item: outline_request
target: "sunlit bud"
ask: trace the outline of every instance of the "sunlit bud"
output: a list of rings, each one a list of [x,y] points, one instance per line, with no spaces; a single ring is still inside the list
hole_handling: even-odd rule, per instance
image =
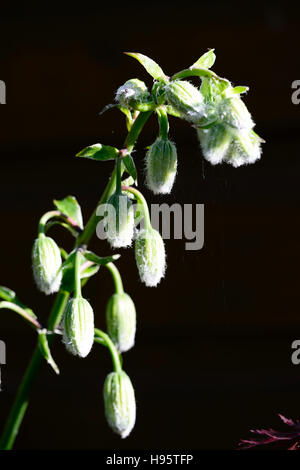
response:
[[[203,155],[210,163],[214,165],[222,162],[226,156],[232,141],[232,136],[231,129],[221,124],[217,124],[207,129],[198,129],[198,137],[200,142]]]
[[[261,156],[261,149],[260,145],[263,140],[252,130],[243,129],[241,130],[233,130],[233,136],[231,145],[227,153],[225,160],[236,168],[242,165],[253,163],[258,160]]]
[[[87,300],[81,297],[80,297],[69,300],[64,315],[64,328],[63,341],[66,346],[67,350],[73,354],[83,358],[87,356],[93,346],[94,338],[94,315],[92,307]]]
[[[156,286],[164,276],[166,267],[166,257],[164,243],[162,238],[158,231],[152,228],[150,229],[145,228],[138,233],[135,243],[135,257],[141,280],[149,287]]]
[[[134,212],[132,202],[126,194],[120,194],[114,193],[108,200],[105,207],[105,211],[107,214],[104,223],[107,238],[112,247],[118,248],[119,247],[126,247],[131,245],[132,240],[134,233]]]
[[[106,378],[104,385],[103,391],[105,414],[108,423],[112,430],[123,438],[128,436],[134,427],[136,416],[136,406],[134,390],[130,379],[124,371],[112,372]]]
[[[109,335],[119,352],[124,352],[132,348],[135,342],[136,322],[136,313],[135,306],[130,296],[125,293],[115,293],[110,298],[107,304],[106,311],[107,330]]]
[[[189,82],[182,80],[177,80],[169,82],[165,85],[165,90],[166,98],[168,102],[177,112],[181,114],[182,118],[192,122],[196,122],[200,120],[203,116],[205,108],[204,99],[200,91]]]
[[[39,290],[46,294],[50,294],[58,291],[59,289],[62,277],[62,273],[60,269],[62,263],[60,251],[55,241],[51,238],[42,234],[35,240],[32,251],[32,258],[33,276]]]
[[[169,140],[158,138],[150,147],[146,155],[146,183],[149,188],[155,194],[165,194],[170,193],[175,179],[177,167],[177,153],[175,144]]]
[[[219,120],[223,123],[237,129],[252,129],[254,126],[251,116],[247,108],[243,102],[239,97],[233,97],[222,100],[218,107],[219,116]]]
[[[134,108],[136,104],[144,103],[148,99],[150,95],[146,86],[144,82],[138,79],[131,79],[127,81],[126,80],[125,84],[118,88],[115,99],[121,106],[128,107],[132,107]]]

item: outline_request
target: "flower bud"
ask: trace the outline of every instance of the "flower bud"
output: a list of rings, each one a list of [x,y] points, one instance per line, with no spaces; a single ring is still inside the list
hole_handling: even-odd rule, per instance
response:
[[[127,81],[126,80],[125,84],[118,88],[115,99],[121,106],[126,107],[132,107],[134,108],[136,104],[144,103],[148,99],[150,95],[146,86],[144,82],[138,79],[131,79]]]
[[[200,91],[189,82],[182,80],[176,80],[172,81],[165,85],[166,98],[169,104],[178,112],[182,115],[182,118],[192,122],[196,122],[200,120],[203,116],[205,109],[204,99]]]
[[[154,194],[168,194],[171,190],[175,179],[177,167],[177,153],[175,144],[169,140],[165,140],[158,137],[155,142],[151,146],[146,155],[146,185],[152,190]]]
[[[134,233],[134,212],[132,203],[129,197],[125,194],[120,194],[114,193],[108,200],[105,207],[105,211],[107,212],[105,223],[106,235],[111,246],[116,248],[130,246],[131,244]]]
[[[105,414],[107,421],[112,430],[123,438],[128,436],[134,427],[136,416],[136,407],[134,390],[130,379],[124,371],[112,372],[107,376],[104,384],[103,391]]]
[[[106,317],[108,334],[119,351],[120,352],[124,352],[133,347],[135,339],[136,323],[136,315],[135,306],[130,296],[125,293],[116,293],[111,296],[107,304],[106,311]]]
[[[219,124],[207,129],[198,129],[198,135],[204,157],[213,164],[217,164],[225,161],[236,167],[246,164],[253,163],[260,158],[261,154],[260,144],[262,140],[252,129],[235,129],[226,125]]]
[[[59,289],[62,277],[61,266],[62,262],[61,258],[60,251],[55,241],[51,238],[42,234],[35,240],[32,251],[32,258],[33,276],[39,290],[46,294],[50,294],[58,291]]]
[[[247,108],[243,102],[239,97],[231,97],[225,99],[221,101],[218,107],[219,115],[219,120],[224,123],[234,128],[239,129],[252,129],[254,126],[251,116]]]
[[[147,230],[147,228],[141,230],[138,234],[135,243],[135,257],[141,280],[149,287],[156,286],[164,276],[166,267],[166,257],[164,243],[162,238],[158,231],[152,228]]]
[[[64,328],[63,341],[68,351],[73,354],[83,358],[87,356],[93,346],[94,338],[94,315],[92,307],[87,300],[81,297],[70,299],[67,305],[64,316]]]

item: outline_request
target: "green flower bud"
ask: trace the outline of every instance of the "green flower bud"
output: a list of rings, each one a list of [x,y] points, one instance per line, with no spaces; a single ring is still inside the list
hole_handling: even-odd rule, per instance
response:
[[[108,200],[105,207],[106,214],[105,226],[107,238],[112,247],[116,248],[130,246],[131,244],[134,233],[134,212],[132,203],[128,195],[114,193]]]
[[[116,293],[111,296],[107,304],[106,311],[107,328],[109,335],[119,352],[124,352],[132,348],[135,340],[136,322],[136,313],[135,306],[130,296],[125,293]]]
[[[135,242],[135,257],[141,280],[149,287],[156,286],[164,276],[166,267],[166,257],[164,243],[162,238],[158,231],[153,228],[149,229],[145,228],[139,232]]]
[[[192,122],[196,122],[200,120],[204,115],[205,109],[204,99],[200,91],[189,82],[182,80],[176,80],[170,82],[165,85],[165,90],[166,98],[168,102],[177,112],[181,114],[182,118]]]
[[[232,141],[232,134],[230,130],[226,126],[219,124],[207,129],[198,129],[198,136],[201,146],[204,157],[212,164],[214,165],[222,162],[227,154],[227,153]]]
[[[230,97],[222,100],[218,107],[219,115],[219,120],[223,123],[237,129],[252,129],[254,126],[251,116],[247,108],[243,102],[239,97]]]
[[[64,328],[63,341],[66,346],[67,350],[73,354],[83,358],[87,356],[93,346],[94,338],[94,315],[92,307],[87,300],[81,297],[80,297],[69,300],[64,315]]]
[[[260,144],[262,140],[252,129],[242,129],[238,130],[226,125],[219,124],[207,129],[198,129],[198,135],[204,157],[213,164],[217,164],[224,161],[236,167],[246,164],[253,163],[260,158],[261,154]]]
[[[143,103],[149,99],[150,95],[146,86],[144,82],[138,79],[131,79],[127,81],[126,80],[125,84],[118,88],[115,99],[121,106],[126,107],[130,107],[134,108],[136,104]]]
[[[134,427],[136,416],[136,407],[134,390],[130,379],[124,371],[112,372],[106,378],[104,385],[103,391],[105,414],[108,423],[112,430],[123,438],[127,437]]]
[[[59,248],[53,239],[42,234],[40,234],[38,238],[35,240],[32,251],[32,258],[33,276],[38,288],[47,295],[58,291],[59,289],[62,277],[61,266],[62,262]]]
[[[175,179],[177,167],[177,153],[175,144],[169,140],[165,140],[158,137],[155,142],[151,146],[146,155],[146,183],[149,188],[155,194],[166,194],[170,193]]]

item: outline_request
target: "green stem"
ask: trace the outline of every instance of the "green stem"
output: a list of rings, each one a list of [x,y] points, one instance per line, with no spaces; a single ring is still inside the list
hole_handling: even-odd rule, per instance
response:
[[[142,210],[145,222],[146,229],[150,229],[152,228],[149,210],[147,203],[143,195],[135,188],[130,187],[126,186],[122,186],[122,190],[125,191],[132,193],[135,197],[138,203],[142,208]]]
[[[74,271],[75,275],[75,279],[74,286],[75,284],[74,293],[74,297],[77,298],[81,297],[81,283],[80,268],[81,262],[80,264],[81,258],[81,251],[79,250],[77,250],[75,256],[75,267]]]
[[[60,211],[54,210],[56,211],[50,211],[44,214],[39,221],[38,228],[38,234],[45,234],[45,228],[46,224],[50,219],[55,217],[59,217],[62,215]]]
[[[95,339],[97,343],[97,336],[104,340],[105,345],[107,346],[110,352],[115,372],[121,372],[122,370],[119,354],[115,346],[111,340],[108,335],[101,330],[95,328]],[[102,340],[100,344],[103,344]]]
[[[121,193],[121,184],[122,170],[122,166],[121,157],[119,154],[116,160],[116,193],[120,195]]]
[[[42,327],[41,326],[37,319],[35,318],[31,315],[24,309],[18,305],[8,301],[1,301],[0,304],[0,309],[8,309],[14,311],[20,315],[25,319],[36,329],[40,329]]]
[[[38,372],[44,361],[43,357],[38,346],[35,349],[20,386],[16,397],[8,418],[1,438],[0,445],[0,450],[9,450],[12,448],[17,435],[29,402],[29,398],[32,386],[36,378]],[[48,325],[49,331],[55,328],[59,323],[67,302],[69,294],[65,292],[59,292],[50,315]],[[49,344],[54,340],[54,335],[49,338]]]
[[[42,364],[43,358],[37,345],[23,378],[13,405],[9,415],[0,442],[0,449],[10,449],[12,448],[27,408],[31,389]],[[48,323],[48,330],[54,330],[59,324],[68,300],[69,293],[60,291],[57,296],[50,315]],[[130,154],[138,137],[145,124],[153,111],[140,113],[134,122],[126,138],[124,145]],[[96,215],[97,207],[85,227],[83,231],[76,240],[75,248],[81,245],[87,245],[94,233],[100,217]],[[116,169],[114,169],[100,200],[97,206],[105,203],[114,190],[116,181]],[[42,233],[44,225],[50,219],[45,220],[44,217],[47,218],[45,213],[40,222],[39,229]],[[115,364],[120,366],[120,360],[116,350],[117,357]],[[58,211],[51,211],[56,213],[56,217]],[[49,337],[49,342],[53,338]]]
[[[110,262],[105,265],[107,269],[108,268],[112,275],[115,287],[115,290],[117,294],[121,294],[124,293],[123,285],[121,276],[119,271],[117,268],[114,263]]]
[[[156,111],[158,116],[159,126],[159,137],[163,139],[164,140],[168,140],[169,124],[168,120],[168,116],[164,106],[160,106]]]

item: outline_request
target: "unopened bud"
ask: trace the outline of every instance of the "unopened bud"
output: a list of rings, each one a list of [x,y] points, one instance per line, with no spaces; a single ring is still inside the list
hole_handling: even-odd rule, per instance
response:
[[[106,236],[111,246],[116,248],[130,246],[131,244],[134,233],[134,212],[132,203],[129,197],[125,194],[120,194],[114,193],[108,200],[105,207],[105,211],[107,212],[105,223]]]
[[[231,145],[228,152],[226,156],[226,161],[235,167],[238,167],[242,165],[253,163],[258,160],[261,156],[261,151],[260,144],[262,141],[258,135],[254,133],[254,131],[246,129],[239,130],[233,130],[233,136]]]
[[[182,80],[177,80],[169,82],[165,86],[165,90],[166,98],[168,102],[176,111],[182,115],[182,118],[192,122],[197,122],[203,117],[205,109],[204,99],[200,91],[189,82]]]
[[[64,328],[63,341],[66,346],[67,350],[73,354],[83,358],[87,356],[93,346],[94,338],[94,315],[92,307],[87,300],[81,297],[71,299],[68,302],[64,316]]]
[[[105,414],[108,423],[112,430],[123,438],[128,436],[134,427],[136,416],[136,406],[134,390],[130,379],[124,371],[112,372],[106,378],[104,385],[103,391]]]
[[[239,97],[233,97],[222,100],[218,107],[219,115],[219,120],[223,123],[237,129],[252,129],[254,126],[251,116],[247,108],[243,102]]]
[[[62,277],[61,266],[62,262],[59,248],[53,239],[42,234],[35,240],[32,251],[32,258],[33,276],[39,290],[46,294],[50,294],[58,291],[59,289]]]
[[[135,306],[130,296],[125,293],[115,293],[110,298],[107,304],[106,311],[106,317],[108,333],[113,342],[119,351],[120,352],[124,352],[133,347],[135,341],[136,321],[136,313]]]
[[[140,104],[144,102],[148,99],[150,95],[146,86],[144,82],[138,79],[131,79],[127,81],[126,80],[125,84],[118,88],[115,99],[121,106],[126,107],[132,107],[134,108],[136,104]]]
[[[230,131],[227,127],[221,124],[217,124],[207,129],[198,129],[198,137],[200,142],[203,155],[210,163],[214,165],[222,162],[226,156],[232,141],[232,135]]]
[[[177,167],[177,153],[175,144],[169,140],[158,138],[150,147],[146,155],[146,185],[152,190],[154,194],[168,194],[171,190],[175,179]]]
[[[139,232],[135,242],[135,257],[141,280],[149,287],[156,286],[164,276],[166,267],[166,257],[164,243],[162,238],[158,231],[153,228],[149,229],[145,228]]]

